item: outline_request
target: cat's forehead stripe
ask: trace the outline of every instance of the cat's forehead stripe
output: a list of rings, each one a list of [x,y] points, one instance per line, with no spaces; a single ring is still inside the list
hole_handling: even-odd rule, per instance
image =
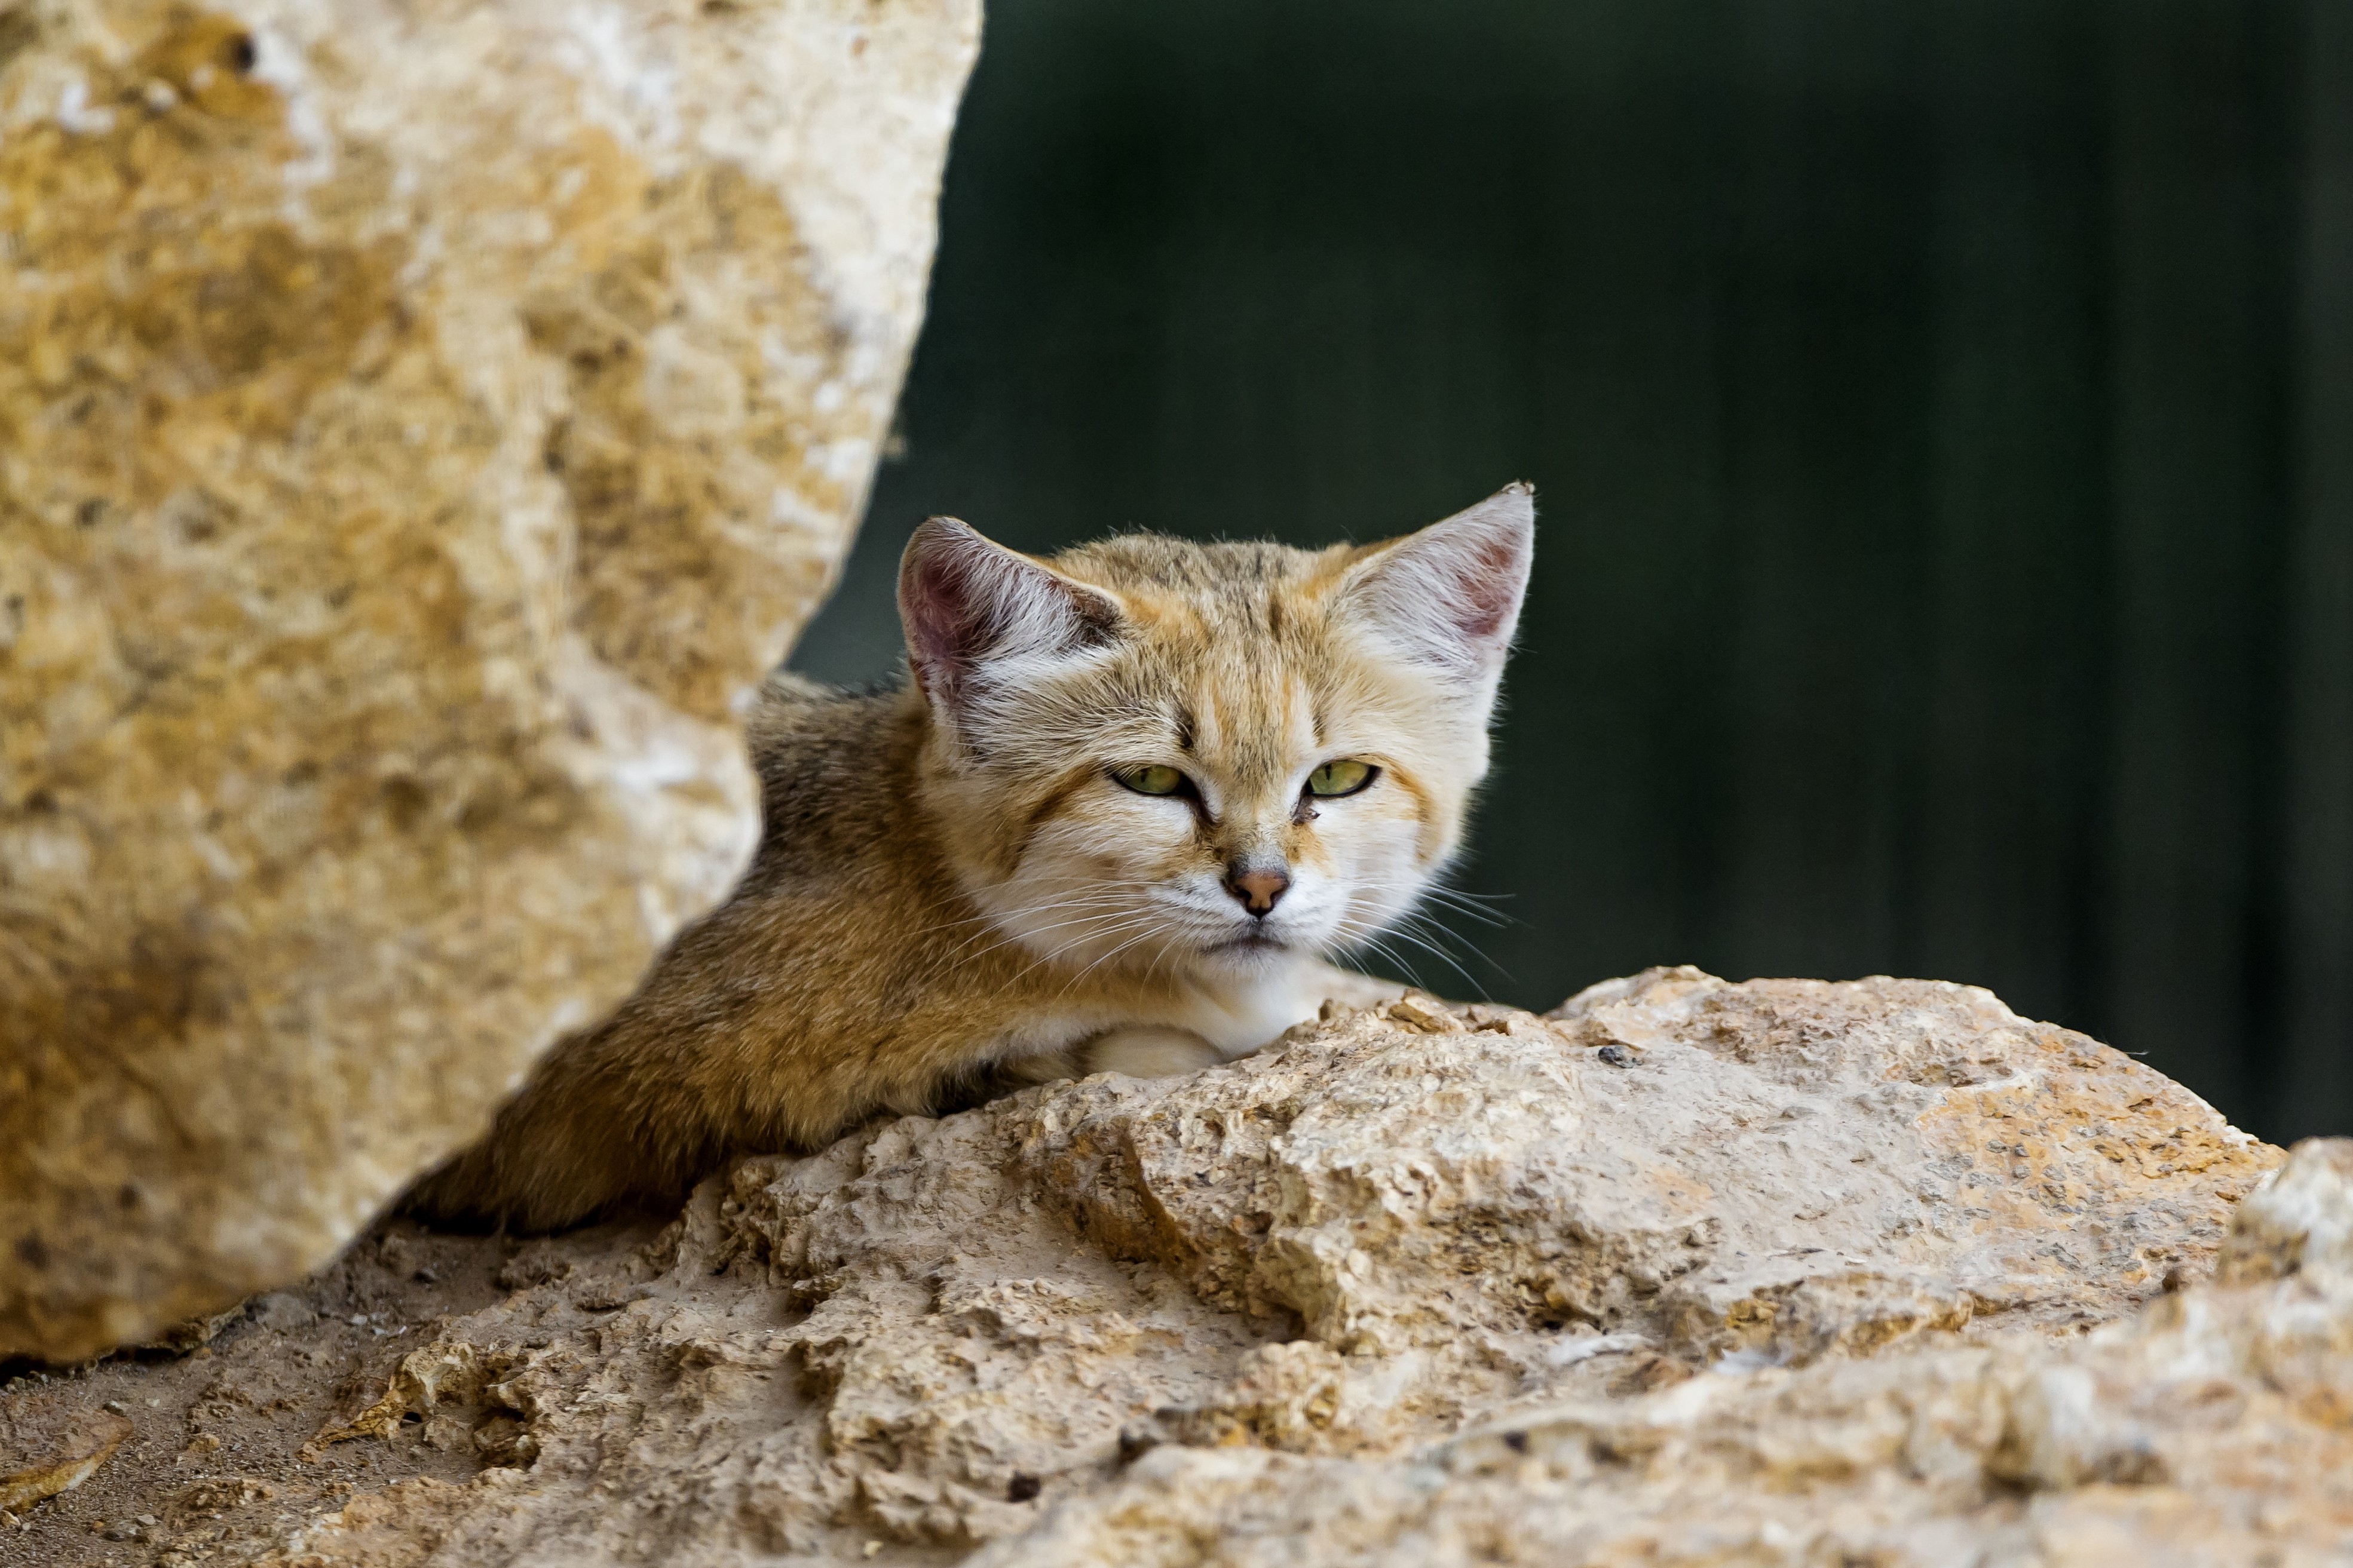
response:
[[[1303,752],[1318,743],[1317,702],[1302,673],[1283,660],[1247,646],[1221,650],[1188,701],[1181,704],[1177,739],[1182,748],[1212,763],[1239,787],[1252,791],[1285,786]],[[1196,718],[1189,735],[1181,726],[1181,715]]]
[[[1053,559],[1052,565],[1079,578],[1115,591],[1158,590],[1200,598],[1244,598],[1254,621],[1262,616],[1266,588],[1280,587],[1293,590],[1312,584],[1326,554],[1264,542],[1202,543],[1140,533],[1079,546]]]

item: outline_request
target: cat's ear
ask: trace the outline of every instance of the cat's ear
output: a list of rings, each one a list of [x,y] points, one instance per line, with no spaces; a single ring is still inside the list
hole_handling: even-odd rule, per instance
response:
[[[1409,535],[1371,547],[1346,573],[1342,601],[1404,656],[1478,688],[1491,690],[1509,650],[1530,572],[1534,538],[1533,487],[1517,482],[1464,510]]]
[[[977,676],[990,667],[1054,658],[1111,641],[1121,612],[1109,595],[1060,575],[1029,558],[994,543],[957,519],[934,516],[916,529],[902,555],[897,593],[912,668],[932,702],[953,712],[970,695]]]

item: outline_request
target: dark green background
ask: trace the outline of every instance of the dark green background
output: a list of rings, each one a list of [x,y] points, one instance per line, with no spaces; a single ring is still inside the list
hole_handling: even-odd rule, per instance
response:
[[[1728,975],[1909,973],[1964,980],[2147,1057],[2266,1136],[2353,1131],[2353,5],[2161,0],[1633,0],[1561,5],[998,0],[953,151],[932,309],[902,410],[905,453],[884,468],[846,582],[795,659],[823,678],[872,679],[898,655],[890,574],[909,529],[938,510],[1036,551],[1124,527],[1315,542],[1401,532],[1524,477],[1540,487],[1540,549],[1493,784],[1460,885],[1502,894],[1519,924],[1477,936],[1507,975],[1465,958],[1492,994],[1541,1006],[1600,976],[1683,961]]]

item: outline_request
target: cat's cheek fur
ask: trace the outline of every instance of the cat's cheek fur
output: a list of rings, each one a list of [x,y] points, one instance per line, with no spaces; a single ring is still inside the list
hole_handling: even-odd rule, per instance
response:
[[[1440,868],[1455,840],[1451,833],[1433,828],[1420,795],[1392,773],[1362,795],[1332,801],[1319,807],[1314,826],[1328,869],[1320,880],[1334,892],[1322,946],[1327,951],[1350,951],[1409,910]]]
[[[1146,967],[1182,960],[1197,941],[1204,920],[1220,913],[1209,899],[1225,900],[1205,870],[1193,834],[1190,813],[1182,801],[1136,796],[1134,805],[1081,795],[1071,799],[1032,832],[1009,876],[993,882],[968,881],[967,889],[997,930],[1039,962],[1067,962],[1082,967],[1133,954]],[[1193,894],[1187,900],[1176,893],[1190,882]]]

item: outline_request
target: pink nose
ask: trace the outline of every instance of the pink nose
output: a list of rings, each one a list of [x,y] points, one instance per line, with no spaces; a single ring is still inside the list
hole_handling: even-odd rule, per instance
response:
[[[1238,866],[1229,872],[1225,885],[1250,914],[1262,918],[1270,913],[1291,885],[1291,878],[1281,868],[1247,868]]]

